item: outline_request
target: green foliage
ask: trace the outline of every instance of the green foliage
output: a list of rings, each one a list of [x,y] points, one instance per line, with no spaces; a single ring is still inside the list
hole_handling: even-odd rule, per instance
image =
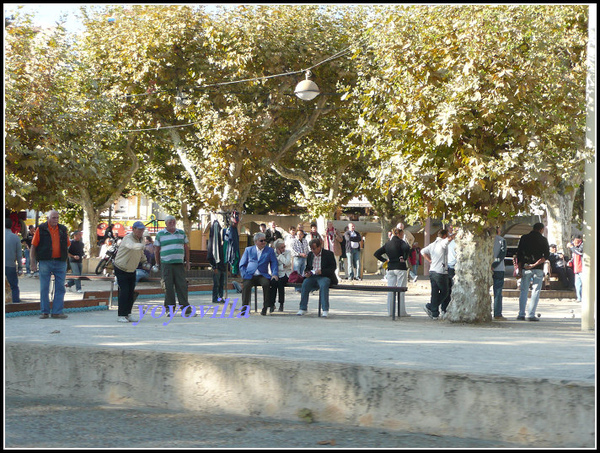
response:
[[[372,30],[368,48],[357,61],[370,76],[361,79],[353,95],[361,102],[361,128],[365,139],[374,142],[375,162],[389,161],[389,166],[371,169],[372,176],[382,191],[393,190],[401,197],[406,209],[421,219],[446,213],[453,221],[483,229],[502,222],[527,207],[532,196],[541,193],[558,178],[580,171],[585,119],[585,8],[576,6],[435,6],[386,8],[379,19],[383,25]]]

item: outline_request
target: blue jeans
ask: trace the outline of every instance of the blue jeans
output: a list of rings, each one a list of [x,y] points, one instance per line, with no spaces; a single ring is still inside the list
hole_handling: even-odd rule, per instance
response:
[[[493,316],[497,317],[502,316],[502,304],[503,300],[502,295],[502,290],[504,285],[504,281],[505,271],[493,271]]]
[[[435,272],[430,272],[431,294],[431,301],[426,306],[432,313],[432,317],[438,317],[440,313],[440,305],[443,312],[447,307],[447,305],[443,305],[447,297],[449,290],[449,278],[448,274],[443,274]]]
[[[136,284],[140,281],[149,278],[150,273],[147,271],[146,270],[137,268],[135,272],[136,272],[136,276],[135,281],[136,279]]]
[[[544,273],[542,269],[531,269],[525,270],[522,271],[521,285],[519,301],[519,317],[526,317],[531,318],[535,317],[536,308],[538,304],[543,283]],[[530,282],[532,282],[532,287],[531,300],[527,304]]]
[[[75,262],[71,261],[70,264],[73,275],[80,276],[82,275],[82,263],[80,262]],[[75,285],[76,289],[77,290],[81,290],[81,280],[77,279],[78,280],[68,280],[67,286],[70,288],[71,286]]]
[[[348,279],[359,278],[361,277],[360,272],[360,248],[352,249],[351,250],[350,256],[348,260],[348,267],[349,271],[348,275]]]
[[[42,314],[62,314],[64,306],[65,282],[67,267],[67,262],[58,260],[42,260],[38,262],[40,286],[40,301]],[[54,297],[52,305],[52,309],[50,309],[50,299],[49,295],[51,275],[54,275]]]
[[[582,302],[582,290],[583,284],[582,277],[582,273],[577,273],[573,275],[575,276],[575,282],[576,298],[578,302]]]
[[[5,266],[5,274],[8,281],[11,289],[12,299],[13,303],[17,303],[20,302],[20,291],[18,285],[18,273],[16,267]]]
[[[416,265],[412,265],[410,270],[409,272],[409,276],[412,280],[413,279],[418,276],[418,269],[419,265],[417,263]]]
[[[319,289],[319,300],[323,311],[329,311],[329,287],[331,283],[330,278],[320,275],[313,275],[304,279],[302,284],[301,291],[300,310],[307,310],[309,295],[311,291]]]
[[[298,272],[301,276],[304,276],[304,271],[306,267],[306,262],[307,258],[303,257],[295,256],[293,259],[293,270]],[[300,293],[301,289],[297,287],[296,286],[295,291]]]

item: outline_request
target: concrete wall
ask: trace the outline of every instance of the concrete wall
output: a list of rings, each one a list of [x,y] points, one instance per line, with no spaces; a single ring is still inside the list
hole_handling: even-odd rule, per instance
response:
[[[376,427],[394,430],[507,441],[538,447],[593,447],[595,436],[595,389],[594,384],[493,376],[478,376],[441,372],[368,367],[349,364],[292,361],[264,358],[207,355],[93,348],[84,348],[6,343],[5,368],[6,395],[69,397],[85,401],[138,406],[151,406],[179,410],[201,410],[248,416],[269,417],[298,420],[298,410],[309,409],[317,421]]]

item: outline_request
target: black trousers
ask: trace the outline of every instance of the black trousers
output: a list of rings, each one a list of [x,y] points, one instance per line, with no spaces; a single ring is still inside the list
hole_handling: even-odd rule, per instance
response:
[[[279,298],[279,302],[282,306],[285,301],[285,286],[288,281],[288,275],[281,277],[276,281],[271,279],[270,298],[270,306],[274,307],[278,294]]]
[[[242,305],[250,305],[252,288],[255,286],[261,286],[263,290],[263,308],[269,307],[270,301],[270,280],[261,275],[255,275],[250,279],[244,279],[242,286]]]
[[[126,316],[131,314],[134,301],[134,294],[136,283],[136,272],[129,273],[122,270],[115,266],[114,267],[114,271],[119,288],[118,295],[118,316]]]

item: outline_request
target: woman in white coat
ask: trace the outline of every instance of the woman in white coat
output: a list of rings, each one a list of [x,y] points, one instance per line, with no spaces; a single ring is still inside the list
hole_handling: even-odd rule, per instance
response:
[[[279,311],[283,313],[283,308],[285,300],[285,286],[288,281],[288,278],[292,271],[292,256],[290,251],[286,249],[285,241],[282,239],[277,239],[274,243],[274,247],[278,263],[278,275],[279,279],[276,281],[272,280],[271,285],[270,298],[271,296],[270,310],[271,314],[274,311],[277,294],[279,295]]]

